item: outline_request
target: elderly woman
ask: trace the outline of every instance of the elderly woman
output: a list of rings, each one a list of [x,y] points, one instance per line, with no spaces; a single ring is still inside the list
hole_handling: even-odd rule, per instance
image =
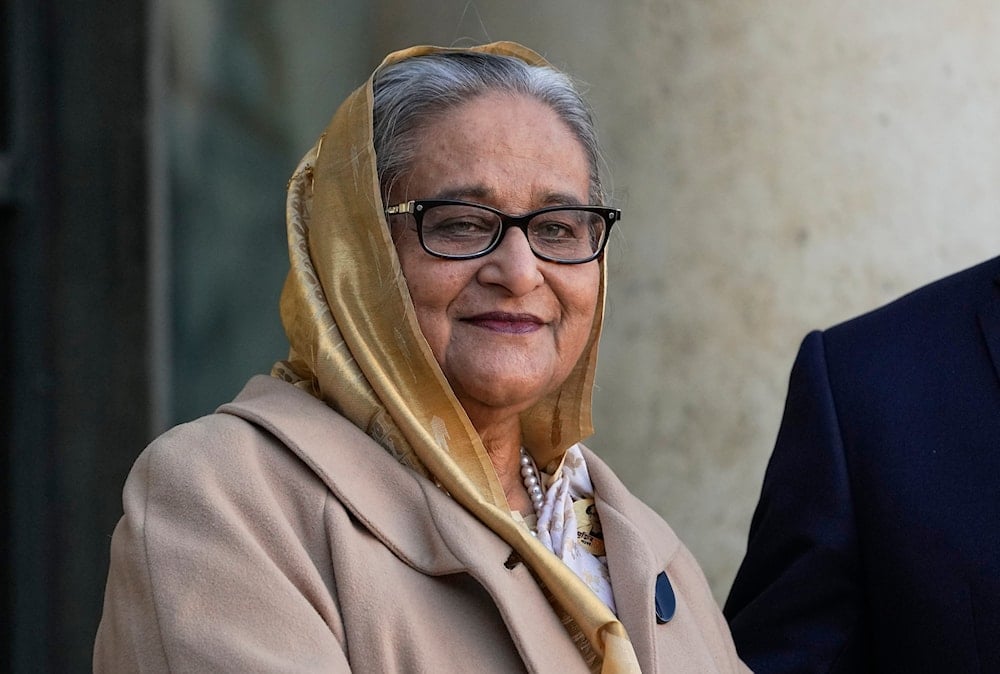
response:
[[[665,522],[630,494],[605,464],[578,442],[591,432],[590,403],[603,312],[605,244],[621,213],[603,204],[597,145],[590,115],[569,79],[519,44],[499,43],[462,51],[420,47],[389,55],[369,82],[348,98],[290,180],[287,211],[291,267],[280,305],[291,353],[268,377],[253,378],[235,401],[156,440],[137,460],[124,490],[125,513],[113,536],[111,566],[95,654],[96,671],[245,671],[705,672],[742,670],[728,632],[699,567]]]

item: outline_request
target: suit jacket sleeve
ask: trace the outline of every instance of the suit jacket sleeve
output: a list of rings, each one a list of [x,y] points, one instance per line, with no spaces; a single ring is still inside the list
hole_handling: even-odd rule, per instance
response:
[[[755,672],[855,672],[864,670],[864,612],[861,600],[856,522],[852,503],[849,470],[845,457],[835,397],[828,380],[823,335],[815,331],[805,338],[791,374],[786,406],[776,445],[766,472],[761,497],[752,521],[747,552],[724,608],[739,653]]]
[[[114,532],[104,609],[94,651],[94,672],[238,671],[243,672],[349,672],[337,610],[331,595],[332,579],[321,577],[316,560],[329,552],[329,541],[322,535],[325,489],[289,452],[267,451],[267,439],[244,422],[216,414],[205,421],[169,431],[142,454],[133,467],[123,492],[124,514]]]

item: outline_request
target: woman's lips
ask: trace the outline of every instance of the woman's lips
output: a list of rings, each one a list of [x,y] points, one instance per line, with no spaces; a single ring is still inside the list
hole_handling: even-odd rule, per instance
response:
[[[529,314],[514,314],[502,312],[489,312],[464,319],[464,321],[475,326],[501,333],[516,334],[524,334],[536,331],[545,324],[542,320],[536,316]]]

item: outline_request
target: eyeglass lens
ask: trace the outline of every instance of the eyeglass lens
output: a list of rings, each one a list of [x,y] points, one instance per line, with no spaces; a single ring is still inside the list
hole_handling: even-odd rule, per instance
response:
[[[490,248],[500,235],[503,223],[501,216],[491,211],[471,205],[448,204],[428,207],[422,215],[422,233],[424,246],[433,252],[449,256],[474,255]],[[533,251],[549,258],[570,261],[590,258],[599,250],[605,237],[606,223],[601,214],[570,208],[566,208],[539,213],[529,221],[526,228],[527,239]]]

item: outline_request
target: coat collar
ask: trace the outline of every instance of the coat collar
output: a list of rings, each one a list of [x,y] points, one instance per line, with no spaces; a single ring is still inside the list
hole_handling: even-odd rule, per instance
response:
[[[252,378],[234,401],[220,407],[217,411],[240,417],[270,432],[310,467],[332,492],[361,522],[409,565],[429,575],[441,575],[463,570],[463,565],[440,539],[428,517],[417,517],[416,511],[426,512],[426,507],[414,508],[411,504],[424,504],[426,497],[422,482],[428,482],[412,471],[400,470],[400,465],[384,450],[352,423],[309,394],[272,377],[257,376]]]

